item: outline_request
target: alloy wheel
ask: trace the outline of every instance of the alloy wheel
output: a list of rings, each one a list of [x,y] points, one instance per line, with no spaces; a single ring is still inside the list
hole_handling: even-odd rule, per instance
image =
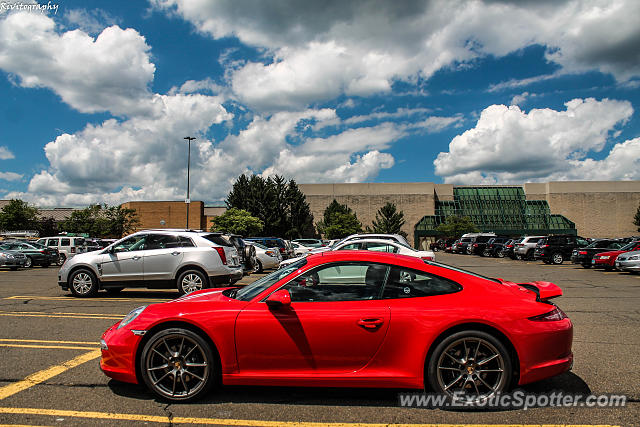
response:
[[[80,272],[73,277],[72,284],[73,288],[77,294],[82,295],[87,295],[91,291],[93,284],[93,279],[88,273],[84,272]]]
[[[476,402],[480,402],[505,389],[507,385],[507,369],[505,357],[499,349],[486,339],[478,337],[465,337],[451,342],[442,353],[437,361],[437,382],[440,389],[451,396],[463,396]]]
[[[553,263],[556,264],[562,264],[563,262],[563,258],[561,253],[556,252],[556,253],[553,254],[552,259]]]
[[[27,256],[26,259],[24,267],[27,268],[29,268],[33,266],[31,257]]]
[[[188,293],[203,289],[204,283],[202,277],[197,273],[193,272],[189,272],[181,277],[181,281],[180,288],[184,293]]]

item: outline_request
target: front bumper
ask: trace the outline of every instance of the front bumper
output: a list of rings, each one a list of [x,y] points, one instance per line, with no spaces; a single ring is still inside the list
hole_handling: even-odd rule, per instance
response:
[[[102,355],[99,366],[105,375],[116,380],[124,382],[138,384],[135,365],[136,355],[135,353],[142,338],[143,337],[133,334],[129,328],[116,329],[119,322],[110,327],[102,336],[100,341],[105,343],[102,347]]]
[[[624,261],[616,260],[615,265],[616,268],[620,270],[629,271],[640,271],[640,261],[636,260],[630,261]]]
[[[16,267],[22,267],[24,266],[26,262],[26,258],[24,259],[17,259],[1,258],[0,261],[0,267],[9,267],[7,268]]]

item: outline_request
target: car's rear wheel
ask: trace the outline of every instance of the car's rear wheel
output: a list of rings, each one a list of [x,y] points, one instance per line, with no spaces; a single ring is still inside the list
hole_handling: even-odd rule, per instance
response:
[[[26,255],[26,259],[24,267],[27,268],[31,268],[33,266],[33,262],[31,257],[27,256]]]
[[[216,365],[212,350],[206,341],[197,334],[189,330],[180,328],[171,328],[159,332],[152,336],[144,347],[140,361],[140,372],[147,387],[160,397],[172,401],[187,401],[199,398],[209,390],[212,384]]]
[[[487,249],[485,249],[484,251],[483,249],[482,256],[486,257],[490,257],[491,255],[491,250]]]
[[[96,295],[98,291],[98,282],[96,276],[92,271],[85,269],[74,270],[69,279],[69,287],[73,295],[77,297],[90,297]]]
[[[556,252],[551,256],[551,260],[553,264],[559,265],[563,263],[563,258],[561,253],[560,252]]]
[[[431,387],[434,391],[453,397],[462,397],[466,401],[480,403],[499,393],[506,391],[511,384],[512,374],[512,362],[509,352],[503,343],[491,334],[482,331],[470,330],[455,333],[443,340],[434,350],[428,365],[428,380]]]
[[[190,270],[183,271],[179,276],[177,282],[177,286],[178,290],[181,294],[185,294],[206,288],[208,287],[208,283],[207,279],[203,273],[197,270]]]
[[[66,260],[66,256],[63,254],[59,254],[56,264],[59,266],[62,266]]]
[[[504,258],[505,256],[505,255],[504,251],[501,250],[497,252],[497,257],[500,258]]]
[[[262,273],[264,269],[262,263],[258,260],[256,260],[256,270],[254,270],[258,273]]]

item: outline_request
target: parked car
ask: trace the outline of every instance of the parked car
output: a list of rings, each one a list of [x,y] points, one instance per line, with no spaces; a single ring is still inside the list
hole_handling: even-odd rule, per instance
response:
[[[338,244],[324,252],[347,250],[361,250],[393,253],[417,257],[427,261],[435,261],[435,253],[432,251],[420,251],[395,241],[380,239],[366,239],[352,239]],[[280,265],[280,269],[307,256],[313,255],[313,252],[309,252],[301,257],[283,261]]]
[[[303,245],[307,247],[316,248],[320,247],[325,246],[325,244],[322,240],[318,239],[315,239],[306,238],[302,239],[296,239],[292,240],[292,242],[297,243]]]
[[[533,260],[537,243],[547,236],[524,236],[520,241],[515,244],[514,251],[515,255],[517,259]]]
[[[453,248],[453,253],[463,254],[467,254],[467,249],[469,244],[471,243],[472,237],[467,235],[463,235],[458,241]]]
[[[548,264],[562,264],[564,260],[570,259],[574,249],[585,247],[589,244],[589,241],[583,237],[571,235],[553,235],[540,239],[538,242],[535,251],[534,256],[536,260],[541,260]]]
[[[21,267],[25,267],[26,262],[26,256],[20,252],[6,249],[0,249],[0,268],[9,268],[12,270],[16,270]]]
[[[510,239],[503,244],[502,249],[498,252],[497,256],[501,258],[508,257],[512,259],[516,259],[515,250],[515,245],[522,239]]]
[[[594,268],[603,268],[607,270],[612,270],[615,266],[615,261],[619,255],[627,252],[640,250],[640,240],[636,240],[629,243],[623,247],[618,250],[602,252],[597,254],[593,257],[592,264]]]
[[[307,247],[295,242],[292,242],[292,243],[294,250],[294,257],[298,257],[312,250],[314,248],[311,248]]]
[[[571,261],[574,264],[579,264],[586,268],[591,268],[593,259],[595,255],[601,252],[609,250],[617,250],[625,246],[625,242],[618,239],[596,239],[585,247],[572,250]]]
[[[457,240],[453,240],[451,243],[447,243],[445,246],[444,251],[449,253],[453,253],[454,251],[454,247],[458,244],[459,240],[455,239]]]
[[[631,272],[636,273],[640,271],[640,250],[638,251],[633,251],[624,253],[618,256],[615,262],[615,266],[618,270],[627,271]]]
[[[430,250],[435,251],[433,252],[441,251],[445,251],[446,248],[451,246],[451,245],[456,239],[449,238],[445,239],[446,238],[442,238],[437,240],[437,241],[430,244]]]
[[[257,262],[256,252],[255,247],[251,245],[247,245],[243,239],[242,236],[234,234],[223,234],[223,237],[227,239],[236,249],[240,258],[241,265],[243,266],[243,274],[248,275],[256,270]]]
[[[266,269],[278,268],[280,263],[282,259],[278,248],[268,248],[256,242],[249,242],[246,244],[255,246],[255,253],[257,258],[256,263],[256,272],[261,273]]]
[[[482,255],[486,247],[487,242],[491,239],[496,237],[495,233],[481,233],[472,237],[470,244],[467,247],[467,253],[470,254]]]
[[[102,350],[100,368],[108,377],[128,383],[143,384],[163,401],[185,402],[205,397],[214,384],[232,385],[354,387],[384,387],[423,390],[427,387],[442,395],[480,403],[507,392],[510,388],[545,379],[569,371],[573,362],[572,344],[573,324],[564,312],[548,300],[562,295],[562,289],[549,282],[514,283],[490,278],[441,264],[395,254],[357,251],[333,251],[305,258],[272,273],[243,288],[196,292],[174,301],[139,307],[105,331],[100,340]]]
[[[293,245],[293,242],[289,240],[284,240],[285,244],[287,257],[290,258],[295,257],[295,249]]]
[[[279,238],[275,237],[251,237],[249,238],[245,238],[246,241],[253,242],[257,242],[267,247],[277,247],[283,259],[287,259],[290,258],[284,239]]]
[[[495,237],[488,240],[484,249],[481,256],[490,257],[488,256],[495,257],[500,257],[504,245],[507,241],[512,240],[507,237]]]
[[[125,287],[176,288],[182,294],[216,285],[233,283],[242,278],[243,272],[238,253],[235,247],[219,233],[199,232],[188,230],[144,230],[126,237],[100,251],[77,255],[67,260],[58,273],[58,284],[64,290],[70,290],[75,297],[87,297],[96,295],[99,289],[104,289],[110,292],[118,292]]]
[[[52,264],[56,263],[59,255],[56,249],[46,247],[35,242],[31,243],[21,242],[11,242],[0,245],[0,249],[23,253],[25,256],[24,268],[29,268],[35,265],[44,267],[48,267]]]
[[[84,237],[66,236],[55,236],[53,237],[49,237],[41,238],[36,241],[38,243],[58,250],[59,256],[57,264],[60,265],[64,264],[65,260],[74,256],[80,253],[86,252],[85,241]]]

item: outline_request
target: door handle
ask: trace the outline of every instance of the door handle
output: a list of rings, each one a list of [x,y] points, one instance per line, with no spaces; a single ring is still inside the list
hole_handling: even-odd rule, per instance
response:
[[[366,329],[376,329],[380,327],[384,322],[384,320],[380,318],[364,318],[357,321],[357,324],[362,327]]]
[[[142,257],[135,255],[137,256],[132,257],[133,260],[136,261],[140,259]]]
[[[173,256],[176,256],[180,254],[180,252],[176,251],[175,251],[171,253]]]

